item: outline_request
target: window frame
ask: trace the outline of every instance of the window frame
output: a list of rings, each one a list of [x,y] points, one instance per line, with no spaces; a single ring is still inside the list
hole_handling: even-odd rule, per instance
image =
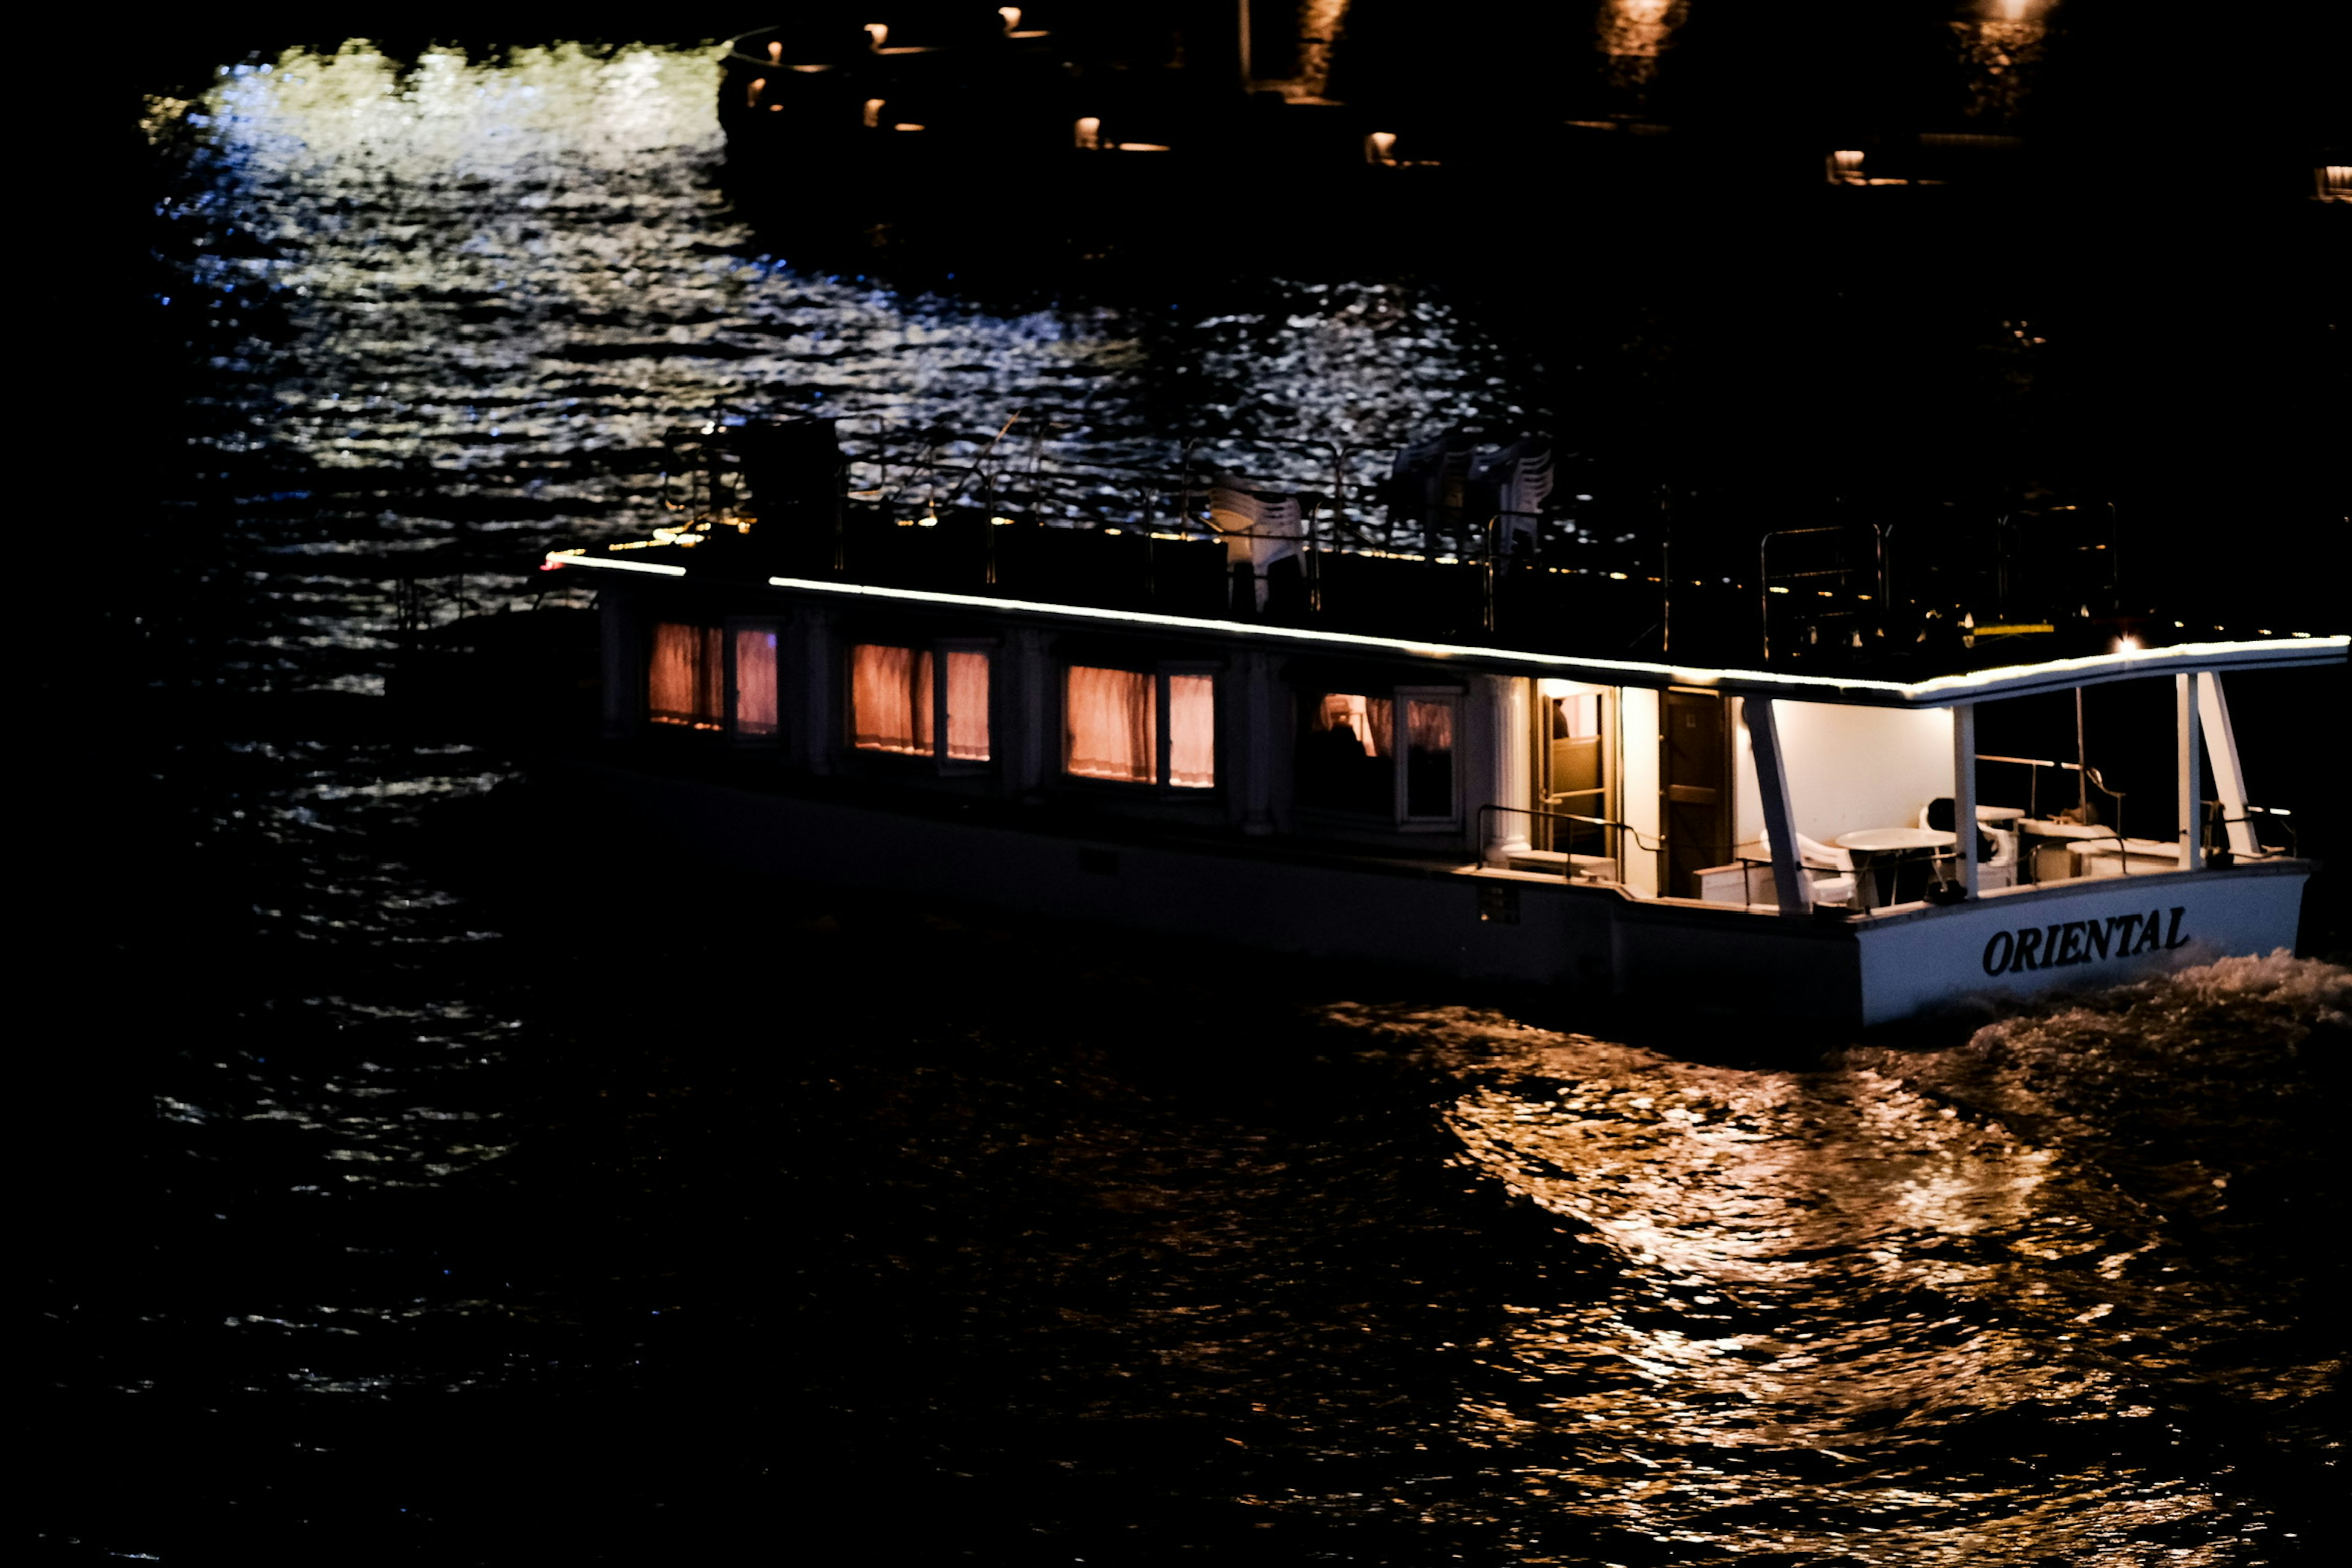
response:
[[[986,775],[999,770],[999,680],[1001,639],[983,636],[893,639],[884,637],[853,636],[843,638],[840,667],[842,743],[847,756],[867,766],[923,769],[941,777]],[[856,649],[860,647],[903,648],[929,655],[931,748],[928,754],[858,745],[856,739]],[[949,755],[948,698],[948,658],[951,653],[980,654],[988,659],[989,675],[985,728],[989,755],[982,759],[955,758]]]
[[[1055,772],[1061,784],[1088,790],[1100,788],[1133,798],[1147,791],[1152,798],[1181,802],[1199,802],[1217,797],[1224,787],[1225,771],[1222,730],[1223,661],[1178,658],[1144,663],[1123,660],[1090,660],[1065,657],[1057,659],[1055,689],[1060,739]],[[1074,668],[1104,669],[1147,676],[1153,679],[1154,778],[1141,781],[1106,778],[1072,772],[1070,765],[1072,742],[1068,708],[1068,677]],[[1204,786],[1172,783],[1171,677],[1200,677],[1211,680],[1212,782]]]

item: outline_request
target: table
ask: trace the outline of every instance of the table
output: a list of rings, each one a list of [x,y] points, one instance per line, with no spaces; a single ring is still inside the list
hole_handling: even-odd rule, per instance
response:
[[[1956,842],[1953,832],[1922,827],[1885,827],[1856,830],[1839,836],[1834,841],[1838,847],[1851,851],[1874,854],[1949,847]]]
[[[1864,908],[1880,908],[1893,902],[1909,901],[1899,895],[1915,890],[1902,885],[1908,879],[1919,883],[1914,896],[1924,896],[1926,877],[1905,879],[1904,872],[1914,868],[1923,870],[1933,862],[1933,851],[1950,847],[1958,841],[1952,832],[1921,827],[1885,827],[1855,830],[1840,836],[1833,841],[1852,856]]]

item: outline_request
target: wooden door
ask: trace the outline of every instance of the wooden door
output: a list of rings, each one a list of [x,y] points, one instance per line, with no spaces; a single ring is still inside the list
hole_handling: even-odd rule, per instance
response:
[[[1661,892],[1672,897],[1698,898],[1697,872],[1732,858],[1729,732],[1725,703],[1717,692],[1669,689],[1664,699],[1664,736],[1661,762],[1662,797],[1660,818],[1666,840],[1662,854]]]

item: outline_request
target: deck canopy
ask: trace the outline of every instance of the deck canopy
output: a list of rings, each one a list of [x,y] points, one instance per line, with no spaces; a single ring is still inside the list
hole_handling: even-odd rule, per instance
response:
[[[1496,646],[1434,642],[1237,619],[1189,616],[832,580],[777,576],[764,585],[789,595],[863,604],[1013,616],[1110,635],[1148,633],[1199,637],[1332,657],[1364,656],[1465,664],[1487,672],[1554,677],[1594,684],[1643,688],[1704,687],[1736,695],[1894,708],[1937,709],[2115,682],[2189,673],[2321,667],[2347,662],[2352,638],[2342,636],[2187,643],[1990,668],[1906,681],[1544,653]],[[547,564],[685,576],[682,567],[569,552],[550,553]]]

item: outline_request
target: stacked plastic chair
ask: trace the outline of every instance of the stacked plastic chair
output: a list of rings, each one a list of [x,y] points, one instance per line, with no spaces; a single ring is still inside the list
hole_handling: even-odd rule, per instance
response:
[[[1525,437],[1480,458],[1471,469],[1468,486],[1474,512],[1473,522],[1482,522],[1489,516],[1496,518],[1496,552],[1503,557],[1517,553],[1522,545],[1531,552],[1537,543],[1539,514],[1554,486],[1553,441],[1546,437]]]
[[[1229,569],[1247,563],[1253,580],[1255,609],[1262,612],[1267,601],[1267,571],[1277,560],[1300,555],[1305,535],[1305,510],[1297,494],[1256,489],[1234,475],[1220,474],[1213,480],[1210,495],[1210,524],[1224,540]]]
[[[1469,432],[1458,428],[1397,451],[1390,478],[1381,491],[1388,509],[1392,541],[1399,523],[1410,523],[1418,529],[1423,549],[1437,549],[1444,535],[1459,537],[1476,440]]]

